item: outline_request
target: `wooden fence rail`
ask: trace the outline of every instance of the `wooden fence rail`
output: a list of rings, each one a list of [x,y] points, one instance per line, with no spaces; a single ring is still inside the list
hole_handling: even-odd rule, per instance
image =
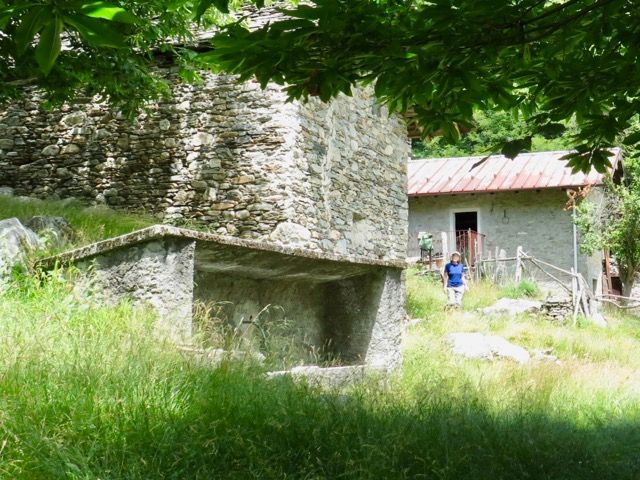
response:
[[[577,321],[577,316],[581,314],[590,320],[599,315],[598,310],[599,299],[592,290],[588,283],[580,273],[564,269],[525,253],[522,247],[518,246],[515,257],[500,256],[498,247],[494,258],[476,260],[476,275],[479,279],[483,265],[494,264],[493,276],[493,283],[497,283],[498,278],[506,272],[505,262],[515,262],[515,270],[513,278],[517,284],[521,281],[526,261],[549,278],[570,294],[573,307],[573,324]],[[571,287],[567,285],[568,281],[558,278],[558,273],[570,277]],[[614,302],[608,299],[608,303]]]

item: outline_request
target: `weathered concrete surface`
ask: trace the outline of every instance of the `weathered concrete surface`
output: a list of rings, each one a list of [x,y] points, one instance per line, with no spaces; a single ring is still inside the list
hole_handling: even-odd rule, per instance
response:
[[[480,333],[452,333],[447,336],[447,340],[451,343],[452,353],[469,358],[480,359],[508,358],[519,363],[528,363],[530,359],[529,353],[523,348],[517,345],[511,343],[499,336],[491,335],[484,335]]]
[[[401,270],[386,270],[374,272],[370,275],[342,280],[328,285],[328,300],[325,327],[325,340],[341,353],[341,358],[350,363],[364,363],[374,366],[397,366],[400,362],[400,347],[403,321],[405,316],[404,305],[404,278]]]
[[[307,270],[320,272],[319,275],[328,275],[328,279],[337,278],[344,278],[345,267],[339,264],[349,264],[348,272],[358,271],[358,266],[362,266],[360,272],[365,272],[368,266],[375,266],[404,269],[406,263],[402,260],[381,260],[364,256],[335,254],[302,248],[278,245],[258,240],[244,239],[214,234],[164,225],[154,226],[72,250],[43,261],[43,265],[51,265],[57,261],[63,263],[69,263],[95,256],[133,245],[167,237],[172,237],[198,241],[203,248],[199,249],[203,257],[202,270],[216,267],[207,267],[207,250],[224,251],[228,248],[238,257],[244,255],[246,260],[251,263],[255,262],[258,257],[253,250],[266,253],[280,254],[299,264],[294,273],[298,276],[302,275],[308,276]],[[269,269],[263,270],[264,274],[269,275]],[[212,249],[207,249],[206,244],[212,245]],[[284,276],[282,272],[272,276]],[[306,260],[318,260],[318,262],[310,262]],[[224,258],[226,254],[222,253],[220,257]],[[233,265],[227,265],[231,270]],[[230,260],[233,264],[238,262]],[[330,273],[338,271],[343,273]]]
[[[364,364],[377,367],[392,368],[399,364],[402,323],[404,319],[404,281],[401,261],[387,261],[355,256],[342,256],[242,239],[226,237],[161,225],[71,251],[43,262],[50,265],[56,261],[93,267],[98,282],[116,298],[127,296],[151,304],[160,314],[165,326],[176,337],[188,338],[192,327],[192,305],[194,300],[220,305],[226,319],[234,325],[252,325],[270,309],[278,310],[278,320],[286,320],[288,327],[287,335],[295,341],[301,361],[310,362],[328,360],[350,365]]]
[[[89,257],[78,263],[79,268],[90,268],[94,276],[93,280],[104,289],[106,295],[114,299],[130,298],[139,303],[149,303],[158,313],[158,328],[177,340],[190,338],[192,331],[192,319],[194,259],[195,244],[193,240],[178,238],[163,238],[135,244],[100,255]]]

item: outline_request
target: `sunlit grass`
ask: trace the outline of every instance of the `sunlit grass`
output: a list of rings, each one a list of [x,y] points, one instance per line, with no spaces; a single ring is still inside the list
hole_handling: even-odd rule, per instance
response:
[[[444,296],[440,286],[409,274],[410,306],[421,320],[405,336],[404,367],[384,387],[378,381],[364,382],[345,392],[324,392],[287,379],[265,380],[263,368],[249,363],[224,363],[218,368],[193,359],[153,332],[154,315],[127,303],[106,307],[76,287],[73,273],[64,278],[58,274],[23,279],[0,296],[0,479],[244,479],[248,478],[447,479],[637,479],[640,466],[640,402],[637,322],[631,317],[616,315],[605,330],[587,326],[561,326],[533,317],[489,319],[470,311],[443,312]],[[474,361],[452,356],[444,336],[452,331],[476,331],[499,334],[528,348],[551,348],[560,362],[534,361],[524,366],[507,361]],[[468,296],[478,305],[498,296],[484,284]]]
[[[0,219],[15,217],[19,219],[26,219],[36,216],[59,216],[65,218],[74,229],[76,233],[76,237],[71,245],[66,247],[83,245],[131,232],[152,225],[158,221],[150,215],[135,214],[98,207],[88,207],[77,200],[45,201],[32,198],[28,199],[0,196]],[[55,249],[49,249],[45,254],[56,253]]]

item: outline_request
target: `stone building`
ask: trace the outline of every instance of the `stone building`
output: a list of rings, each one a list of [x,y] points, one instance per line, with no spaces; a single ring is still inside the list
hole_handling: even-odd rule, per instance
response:
[[[224,305],[224,317],[235,325],[251,323],[269,306],[280,308],[302,353],[299,361],[311,361],[321,351],[345,364],[391,367],[399,363],[404,294],[403,271],[407,239],[406,162],[410,153],[404,120],[377,104],[368,89],[357,89],[351,97],[343,95],[330,102],[287,103],[285,94],[275,85],[262,90],[256,82],[239,83],[234,77],[203,73],[203,84],[191,85],[178,82],[175,70],[164,70],[174,92],[170,100],[153,105],[132,123],[91,98],[49,112],[39,108],[36,92],[29,92],[31,99],[6,106],[0,113],[0,186],[11,187],[17,195],[74,199],[154,214],[165,223],[181,226],[196,226],[209,233],[159,226],[63,255],[61,259],[92,266],[93,273],[110,297],[128,296],[151,305],[159,312],[159,323],[178,339],[188,338],[192,331],[192,310],[195,302]]]
[[[17,195],[66,198],[72,197],[113,207],[155,213],[166,223],[197,223],[218,234],[257,239],[329,253],[384,259],[401,259],[405,257],[407,210],[405,186],[409,149],[404,121],[376,103],[368,90],[356,90],[352,98],[343,95],[331,102],[288,103],[277,85],[262,91],[256,82],[240,83],[233,77],[203,73],[203,84],[193,85],[178,82],[176,72],[169,68],[163,71],[174,89],[172,99],[149,106],[149,111],[131,122],[89,98],[53,111],[42,110],[34,100],[9,105],[0,112],[0,186],[13,187]]]
[[[501,156],[492,156],[479,166],[473,167],[484,157],[469,157],[413,160],[409,162],[408,184],[409,202],[409,233],[408,256],[419,256],[418,232],[428,232],[434,235],[434,253],[441,253],[443,248],[441,239],[443,231],[448,250],[463,250],[467,257],[495,257],[496,253],[511,257],[515,256],[517,247],[521,246],[526,253],[566,270],[572,268],[574,261],[574,250],[580,246],[574,244],[572,213],[566,206],[569,198],[566,192],[587,186],[592,186],[587,200],[597,201],[600,195],[598,186],[603,183],[603,175],[593,171],[588,174],[573,174],[560,158],[568,152],[521,153],[514,161]],[[602,255],[584,256],[578,252],[578,270],[597,292],[602,288]],[[615,150],[612,163],[616,169],[621,164],[619,150]],[[532,271],[542,280],[546,278]]]

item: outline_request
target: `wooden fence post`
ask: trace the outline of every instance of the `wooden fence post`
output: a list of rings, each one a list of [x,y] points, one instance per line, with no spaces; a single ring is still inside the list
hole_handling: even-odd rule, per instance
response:
[[[523,251],[522,246],[517,246],[516,257],[515,278],[515,283],[517,284],[521,282],[522,276],[522,255]]]
[[[445,264],[449,261],[448,257],[449,253],[448,244],[448,236],[447,232],[441,232],[442,252],[443,259],[443,263]]]
[[[580,308],[581,293],[580,284],[575,274],[574,268],[572,266],[571,271],[571,279],[572,287],[571,289],[572,297],[573,315],[572,322],[574,326],[577,322],[577,318]]]

